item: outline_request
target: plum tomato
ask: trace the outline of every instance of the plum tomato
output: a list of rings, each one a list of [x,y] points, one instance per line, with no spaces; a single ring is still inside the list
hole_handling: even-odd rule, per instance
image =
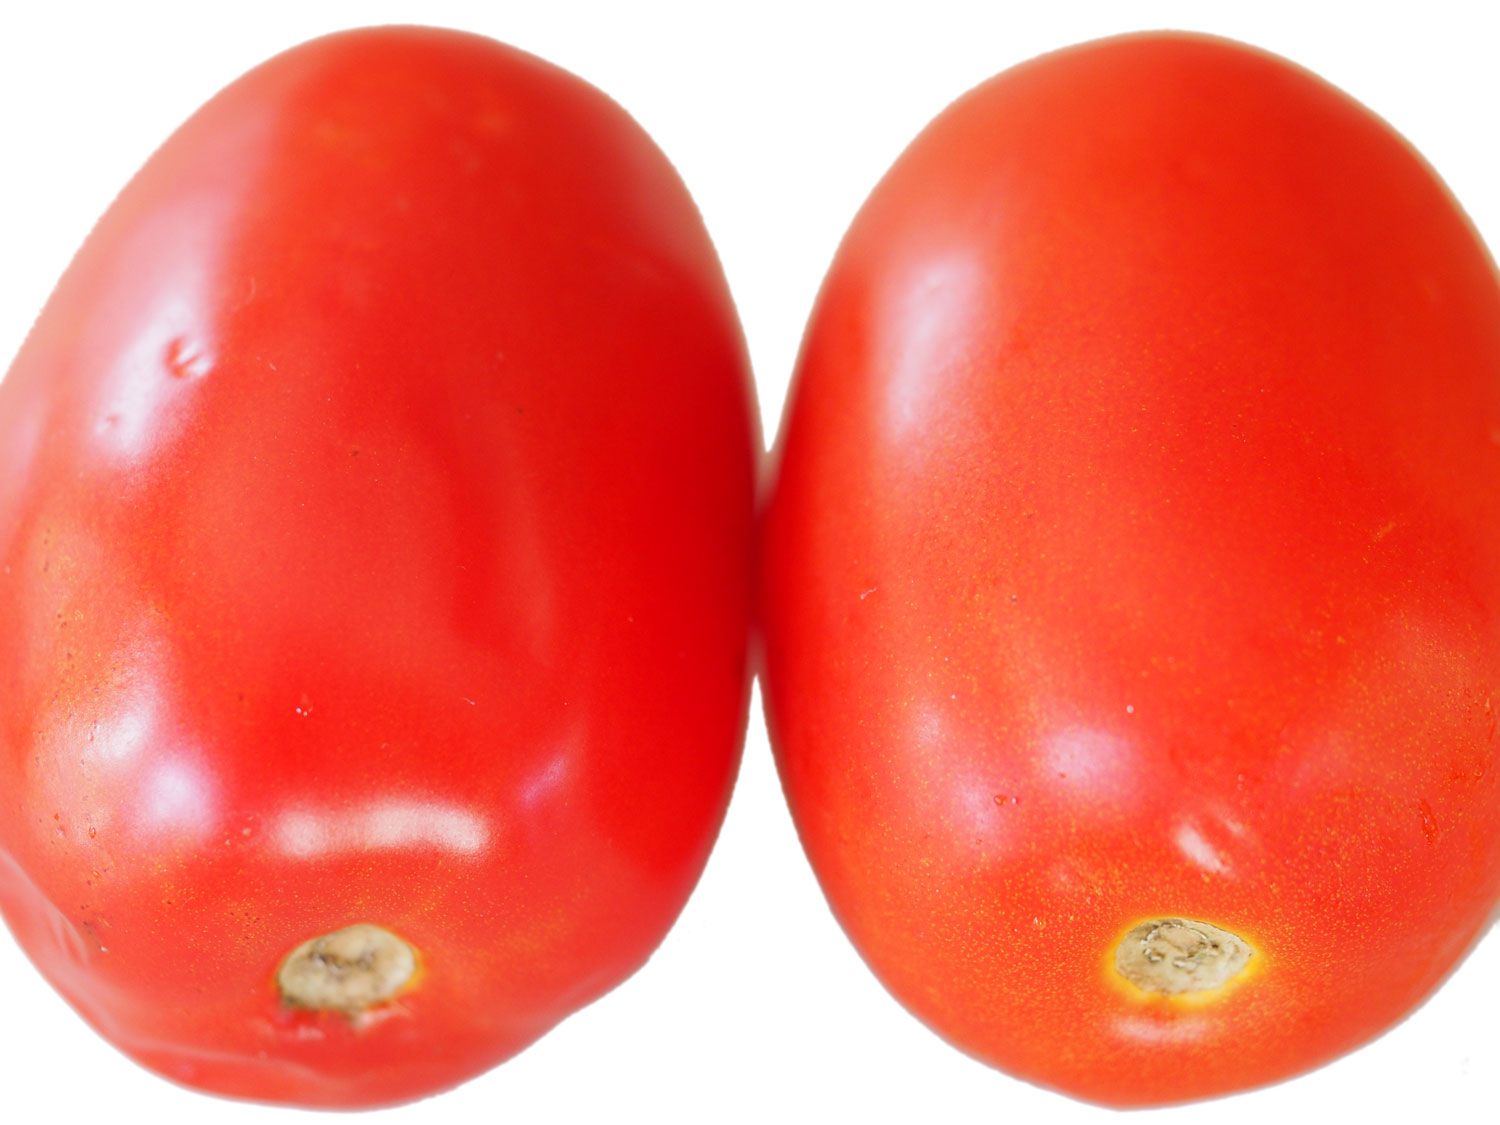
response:
[[[115,202],[72,263],[0,389],[0,908],[34,963],[89,1023],[139,1062],[181,1083],[234,1096],[318,1106],[369,1106],[411,1099],[458,1082],[511,1055],[641,966],[673,921],[702,869],[727,804],[745,726],[757,429],[742,338],[719,263],[695,207],[669,162],[623,110],[586,83],[527,54],[466,33],[396,27],[336,34],[280,55],[225,89],[168,140]]]
[[[1017,66],[963,96],[918,136],[866,201],[837,254],[810,322],[776,454],[763,540],[766,711],[791,812],[835,915],[876,974],[908,1008],[959,1047],[1014,1074],[1086,1099],[1123,1106],[1201,1098],[1281,1079],[1349,1050],[1403,1017],[1437,985],[1481,932],[1500,892],[1500,775],[1495,760],[1500,681],[1500,282],[1480,239],[1437,176],[1386,123],[1313,75],[1260,51],[1205,37],[1149,33],[1083,45]]]

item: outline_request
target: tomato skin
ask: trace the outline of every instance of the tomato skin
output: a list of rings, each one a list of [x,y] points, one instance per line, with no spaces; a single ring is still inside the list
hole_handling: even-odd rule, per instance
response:
[[[745,726],[756,428],[743,341],[713,247],[679,178],[637,124],[593,87],[528,55],[475,36],[409,27],[344,33],[298,47],[248,74],[203,108],[154,156],[89,237],[0,388],[0,868],[0,909],[37,966],[94,1027],[140,1062],[179,1082],[229,1095],[318,1106],[369,1107],[431,1094],[505,1059],[634,971],[663,937],[699,875],[726,807]],[[357,922],[383,925],[417,948],[421,975],[396,1001],[356,1018],[288,1009],[275,987],[279,961],[302,942]]]
[[[1218,39],[1154,33],[1085,45],[1021,65],[968,93],[922,133],[871,195],[840,248],[811,320],[775,460],[762,544],[766,711],[790,807],[833,911],[875,973],[905,1006],[962,1049],[1024,1078],[1100,1103],[1128,1107],[1205,1097],[1277,1080],[1319,1064],[1386,1029],[1430,992],[1481,932],[1500,892],[1500,802],[1494,756],[1500,681],[1500,284],[1482,244],[1438,179],[1389,128],[1342,94],[1284,61]],[[1131,926],[1161,916],[1201,920],[1240,935],[1256,949],[1244,974],[1215,992],[1152,995],[1116,974],[1111,953]]]

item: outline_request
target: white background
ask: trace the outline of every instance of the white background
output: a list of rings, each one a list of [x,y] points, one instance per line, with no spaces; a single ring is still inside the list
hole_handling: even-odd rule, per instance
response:
[[[750,342],[768,439],[774,434],[803,322],[837,241],[866,192],[909,139],[952,98],[990,74],[1042,51],[1117,31],[1180,26],[1231,35],[1285,54],[1348,90],[1403,131],[1440,171],[1493,247],[1500,244],[1500,39],[1477,4],[1324,5],[1309,2],[1041,4],[915,2],[898,4],[428,2],[170,3],[137,0],[112,5],[0,5],[0,362],[7,365],[67,260],[119,187],[162,139],[216,89],[266,57],[317,33],[375,22],[429,22],[480,31],[562,64],[610,93],[642,122],[685,176],[722,254]],[[438,1099],[374,1116],[403,1122],[748,1121],[1104,1121],[1109,1114],[1007,1078],[950,1049],[885,995],[833,923],[799,849],[776,780],[756,699],[740,784],[721,840],[697,894],[654,960],[634,978],[498,1070]],[[1491,935],[1431,1002],[1376,1043],[1306,1078],[1204,1106],[1144,1113],[1149,1122],[1308,1120],[1310,1114],[1493,1122],[1500,1118],[1500,938]],[[0,930],[0,1121],[111,1120],[219,1124],[292,1119],[285,1111],[206,1099],[145,1074],[97,1038],[55,997]]]

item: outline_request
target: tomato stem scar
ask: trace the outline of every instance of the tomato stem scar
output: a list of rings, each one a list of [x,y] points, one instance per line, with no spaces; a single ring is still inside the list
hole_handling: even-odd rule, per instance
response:
[[[1248,942],[1237,935],[1205,922],[1175,917],[1164,917],[1145,921],[1132,928],[1120,942],[1115,951],[1115,968],[1124,978],[1144,992],[1172,995],[1213,990],[1223,986],[1242,972],[1255,952]]]
[[[309,940],[292,951],[281,964],[276,977],[283,1001],[289,1006],[318,1011],[332,1011],[354,1016],[393,998],[411,981],[417,970],[417,956],[413,947],[384,927],[361,923]]]

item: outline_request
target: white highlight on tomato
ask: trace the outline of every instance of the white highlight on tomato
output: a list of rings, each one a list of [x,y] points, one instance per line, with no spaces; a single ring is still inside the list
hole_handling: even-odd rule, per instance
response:
[[[461,856],[474,856],[485,850],[491,837],[490,825],[471,811],[436,799],[375,801],[367,806],[324,813],[305,809],[286,810],[274,822],[270,833],[276,847],[286,856],[299,859],[319,859],[346,853],[373,850],[394,850],[427,846]]]

